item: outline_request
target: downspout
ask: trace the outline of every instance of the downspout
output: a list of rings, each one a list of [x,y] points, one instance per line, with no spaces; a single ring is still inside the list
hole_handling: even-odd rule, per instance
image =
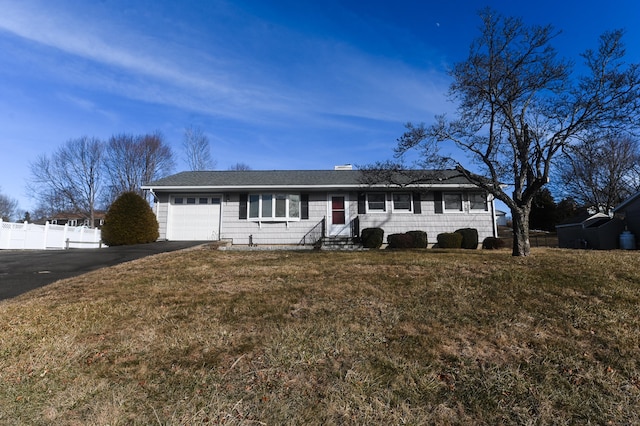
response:
[[[155,193],[153,189],[154,188],[149,188],[149,193],[153,196],[154,206],[153,208],[156,219],[159,225],[159,213],[160,207],[159,198]],[[164,240],[166,240],[166,224],[165,227],[165,236]]]
[[[153,188],[150,188],[149,191],[152,194],[154,202],[154,212],[156,216],[157,219],[158,217],[159,209],[159,205],[158,201],[159,199],[153,190]]]
[[[495,205],[495,197],[492,195],[490,195],[491,199],[492,224],[493,232],[493,237],[496,238],[498,237],[497,224],[496,214]]]

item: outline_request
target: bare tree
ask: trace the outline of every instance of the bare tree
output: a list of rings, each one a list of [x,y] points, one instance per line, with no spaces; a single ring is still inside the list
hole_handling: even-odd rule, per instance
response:
[[[193,171],[209,170],[215,168],[215,162],[211,156],[210,146],[208,138],[200,128],[191,126],[185,129],[183,144],[184,156],[189,169]]]
[[[137,189],[139,193],[141,191],[140,187],[141,185],[166,176],[172,173],[175,164],[172,150],[164,140],[164,137],[158,132],[142,136],[140,140],[140,153],[143,160],[143,167],[142,180]]]
[[[570,195],[581,205],[601,212],[607,213],[618,204],[640,189],[639,183],[637,179],[637,171],[640,164],[640,149],[636,140],[628,136],[620,136],[601,139],[589,139],[567,148],[558,166],[559,174],[559,185],[565,194]]]
[[[109,180],[109,191],[108,195],[109,201],[108,205],[121,193],[133,191],[137,191],[141,180],[139,163],[140,159],[136,156],[137,144],[136,137],[132,135],[124,134],[112,136],[107,143],[105,159],[105,164]]]
[[[479,13],[482,20],[481,35],[471,45],[468,58],[451,69],[453,80],[450,90],[451,99],[458,102],[457,117],[451,120],[439,115],[431,126],[406,124],[407,131],[398,140],[396,156],[401,159],[406,152],[416,149],[424,159],[444,159],[462,175],[495,196],[510,208],[514,227],[513,256],[525,256],[530,254],[529,229],[529,215],[534,197],[549,180],[553,158],[558,152],[584,138],[585,134],[606,134],[636,126],[638,122],[640,77],[638,64],[625,65],[621,31],[607,32],[601,36],[597,50],[588,50],[582,56],[588,73],[575,79],[571,76],[571,65],[568,61],[559,59],[551,43],[558,33],[550,26],[526,26],[521,19],[504,17],[488,9]],[[438,154],[438,146],[450,141],[470,157],[472,167],[465,166],[455,158]]]
[[[0,193],[0,218],[4,221],[10,221],[17,215],[18,211],[18,201],[4,194]]]
[[[247,164],[242,162],[237,162],[236,164],[232,165],[227,169],[230,171],[249,171],[253,169]]]
[[[164,141],[163,137],[158,133],[136,136],[128,134],[113,135],[107,142],[105,164],[109,178],[109,191],[107,195],[109,204],[121,194],[127,192],[135,192],[144,196],[141,186],[146,183],[172,173],[174,165],[173,154],[171,149]]]
[[[100,139],[85,137],[74,139],[68,141],[50,156],[42,155],[31,164],[31,180],[28,186],[41,205],[54,206],[58,212],[67,210],[76,213],[87,215],[90,219],[91,226],[94,226],[95,212],[100,194],[103,188],[102,165],[104,146]]]

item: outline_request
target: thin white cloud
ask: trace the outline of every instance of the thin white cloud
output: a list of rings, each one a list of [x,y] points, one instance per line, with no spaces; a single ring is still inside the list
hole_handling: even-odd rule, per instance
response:
[[[252,51],[236,52],[230,57],[225,49],[210,45],[178,44],[160,34],[153,38],[107,20],[81,19],[69,10],[51,5],[35,7],[24,2],[6,2],[0,15],[0,29],[13,35],[89,61],[94,72],[66,63],[56,65],[52,59],[49,65],[65,68],[58,73],[71,76],[76,84],[108,90],[121,96],[233,119],[263,122],[302,120],[317,124],[331,117],[355,117],[372,120],[390,121],[415,119],[422,115],[425,121],[445,107],[446,78],[437,73],[413,69],[407,65],[383,58],[369,57],[353,47],[311,38],[287,47],[293,63],[267,63],[268,55],[252,55]],[[253,38],[247,44],[269,49],[278,49],[278,43],[303,36],[278,26],[254,25],[251,34],[237,34]],[[319,57],[313,59],[308,50],[320,52]],[[294,63],[297,57],[301,58],[301,63]]]
[[[76,108],[100,115],[106,119],[111,122],[115,122],[117,119],[116,114],[110,111],[106,110],[102,108],[97,104],[94,101],[67,93],[58,93],[57,98],[66,103],[75,106]]]
[[[141,45],[143,40],[132,40],[134,44],[141,44],[137,47],[122,45],[122,28],[102,28],[95,22],[81,22],[68,15],[52,13],[53,9],[25,9],[25,3],[11,2],[3,6],[3,11],[0,15],[0,28],[15,35],[56,49],[110,66],[116,67],[186,86],[197,86],[211,89],[224,93],[229,93],[228,87],[215,84],[215,80],[206,80],[185,72],[168,61],[159,60],[158,52],[147,52]]]
[[[0,18],[0,29],[27,40],[45,45],[65,53],[77,56],[129,74],[133,78],[114,78],[112,73],[85,75],[76,75],[88,80],[91,84],[104,83],[97,87],[110,87],[124,95],[148,101],[170,104],[178,91],[186,94],[177,99],[177,106],[189,107],[188,97],[201,104],[203,97],[211,100],[224,102],[229,106],[235,104],[255,107],[264,98],[270,99],[269,109],[281,98],[271,93],[264,94],[262,89],[246,85],[240,86],[229,81],[235,79],[228,70],[207,68],[206,75],[197,71],[203,69],[203,64],[185,63],[186,46],[181,46],[181,52],[172,51],[157,41],[145,39],[122,28],[109,27],[95,22],[82,22],[62,13],[56,14],[49,8],[27,9],[25,3],[11,2],[4,5]],[[136,82],[131,85],[127,80]]]
[[[448,112],[451,107],[447,102],[446,93],[450,81],[445,74],[431,70],[417,70],[401,62],[388,59],[374,58],[348,50],[340,53],[340,69],[338,73],[345,82],[341,89],[341,102],[334,103],[335,99],[330,97],[323,100],[329,104],[333,103],[337,113],[378,120],[390,121],[427,120],[439,113]]]

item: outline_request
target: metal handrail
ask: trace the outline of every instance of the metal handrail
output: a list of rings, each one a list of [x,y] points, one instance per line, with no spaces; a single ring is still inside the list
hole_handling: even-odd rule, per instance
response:
[[[326,224],[326,217],[322,217],[324,218],[319,222],[304,235],[298,244],[299,245],[315,245],[319,241],[325,236]]]

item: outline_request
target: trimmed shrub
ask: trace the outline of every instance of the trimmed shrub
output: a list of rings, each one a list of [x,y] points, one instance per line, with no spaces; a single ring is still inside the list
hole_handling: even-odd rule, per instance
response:
[[[361,231],[361,242],[363,247],[376,249],[380,248],[384,240],[384,232],[382,228],[366,228]]]
[[[411,236],[413,240],[413,247],[418,248],[426,248],[428,244],[428,242],[427,233],[423,231],[408,231],[406,234]]]
[[[109,208],[105,216],[105,222],[101,230],[102,241],[108,246],[129,245],[153,242],[157,240],[159,236],[158,228],[159,226],[155,216],[149,204],[141,196],[134,192],[126,192],[119,196]]]
[[[399,249],[414,248],[414,240],[412,236],[406,233],[402,234],[392,234],[387,237],[388,244],[387,248],[392,249]]]
[[[483,240],[482,247],[484,249],[492,250],[497,249],[501,249],[505,247],[506,245],[505,241],[503,239],[492,237],[488,237]]]
[[[468,249],[477,249],[478,245],[478,233],[476,229],[470,228],[462,228],[464,229],[459,229],[454,232],[458,233],[462,235],[462,243],[461,248]]]
[[[454,232],[452,233],[442,233],[437,235],[437,240],[439,248],[462,248],[462,241],[463,237],[461,233]]]

